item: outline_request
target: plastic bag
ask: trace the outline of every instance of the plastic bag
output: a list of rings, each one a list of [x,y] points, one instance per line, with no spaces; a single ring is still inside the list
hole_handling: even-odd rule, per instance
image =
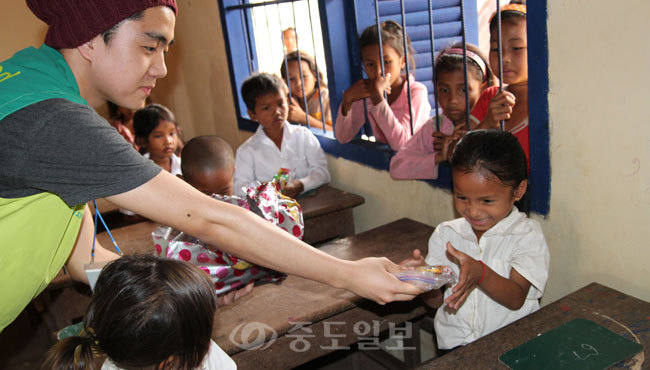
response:
[[[454,285],[457,281],[457,277],[453,270],[448,265],[435,265],[431,266],[420,266],[413,269],[404,270],[394,274],[398,279],[416,286],[421,289],[428,291],[440,288],[447,284]]]

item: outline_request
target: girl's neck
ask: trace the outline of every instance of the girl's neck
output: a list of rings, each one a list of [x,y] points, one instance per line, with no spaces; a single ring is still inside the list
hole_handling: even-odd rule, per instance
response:
[[[169,157],[152,157],[150,152],[150,158],[154,163],[168,172],[171,172],[171,166],[172,160],[171,156]]]

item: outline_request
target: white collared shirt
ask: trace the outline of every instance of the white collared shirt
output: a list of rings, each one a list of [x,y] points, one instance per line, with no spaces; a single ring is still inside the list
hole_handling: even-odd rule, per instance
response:
[[[542,296],[548,276],[550,255],[540,224],[536,220],[529,219],[514,206],[509,215],[484,233],[478,243],[470,224],[463,218],[441,223],[435,230],[429,241],[429,251],[425,260],[428,265],[449,265],[458,275],[460,267],[449,260],[446,254],[446,243],[450,242],[458,250],[477,260],[481,260],[494,271],[505,278],[509,278],[512,267],[532,284],[523,306],[517,310],[512,310],[493,300],[478,287],[472,291],[458,311],[454,314],[448,312],[442,307],[438,308],[434,321],[438,346],[442,349],[448,349],[467,344],[539,309],[538,299]],[[445,298],[451,295],[451,289],[446,289]]]
[[[196,370],[236,370],[237,367],[234,361],[212,340],[210,340],[210,346],[209,350],[200,366]],[[102,365],[101,370],[122,370],[113,362],[107,358]]]
[[[318,140],[312,132],[306,127],[292,124],[284,122],[281,151],[265,133],[261,124],[254,135],[247,140],[237,149],[235,162],[234,189],[235,195],[244,196],[242,188],[248,186],[256,181],[270,181],[280,168],[288,168],[291,179],[300,180],[303,184],[305,192],[330,182],[330,175],[327,165],[327,160]]]

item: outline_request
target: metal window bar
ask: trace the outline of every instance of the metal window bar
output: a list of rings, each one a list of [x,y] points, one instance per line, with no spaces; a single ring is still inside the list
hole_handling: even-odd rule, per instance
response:
[[[295,14],[295,2],[291,2],[292,8],[293,21],[296,38],[296,45],[299,71],[299,75],[301,83],[302,97],[304,105],[305,118],[306,122],[306,126],[309,128],[311,127],[309,121],[309,113],[307,105],[307,98],[304,89],[304,80],[303,76],[301,58],[300,51],[299,42],[297,34],[297,26]]]
[[[465,22],[463,0],[461,0],[460,3],[461,20],[462,38],[463,59],[464,81],[465,94],[466,114],[466,123],[467,131],[471,131],[471,114],[469,101],[468,84],[468,77],[467,54],[466,37]]]
[[[382,31],[382,27],[379,15],[378,4],[378,0],[374,0],[375,13],[376,17],[376,24],[378,37],[378,41],[380,61],[381,71],[382,77],[385,77],[385,71],[383,49],[383,44],[381,32]],[[384,97],[387,101],[387,95],[384,90]]]
[[[405,57],[405,68],[406,74],[407,92],[409,111],[410,128],[411,132],[412,137],[414,133],[413,120],[413,115],[411,95],[410,81],[409,66],[409,49],[407,43],[407,38],[405,14],[404,0],[400,0],[401,13],[402,27],[403,45]]]
[[[503,91],[503,72],[502,53],[501,16],[500,0],[496,0],[496,16],[497,40],[498,65],[499,79],[499,92]],[[501,119],[500,124],[500,128],[502,131],[505,130],[505,121]]]
[[[435,114],[436,127],[436,131],[440,132],[440,127],[439,106],[437,98],[437,90],[435,66],[434,28],[433,25],[433,13],[432,0],[428,0],[428,7],[430,38],[431,59],[432,73],[432,78],[434,98]]]
[[[225,8],[226,11],[242,9],[248,9],[261,6],[265,6],[290,2],[294,2],[296,0],[276,0],[274,1],[266,1],[258,3],[247,3],[236,5],[229,6]]]
[[[288,62],[286,52],[284,48],[284,33],[282,28],[282,24],[281,20],[282,20],[279,4],[279,3],[276,2],[276,6],[278,17],[278,18],[280,25],[280,31],[282,42],[282,49],[284,62],[285,70],[285,74],[287,77],[287,80],[289,75],[288,68]],[[292,97],[292,93],[290,87],[289,88],[289,94],[288,92],[289,97],[289,101],[291,101]],[[267,25],[267,30],[269,29]]]
[[[323,133],[326,133],[327,129],[324,109],[323,105],[322,98],[321,82],[316,53],[317,51],[314,35],[313,25],[310,0],[307,0],[308,11],[310,23],[310,27],[312,39],[312,44],[314,52],[313,56],[315,65],[317,82],[317,89],[320,109],[321,115],[321,120],[323,127]],[[304,86],[303,88],[303,96],[304,94]]]
[[[245,40],[245,46],[247,55],[247,59],[249,67],[249,73],[252,73],[254,70],[253,65],[253,61],[251,47],[250,34],[248,28],[248,17],[245,9],[240,12],[243,32],[246,35]]]

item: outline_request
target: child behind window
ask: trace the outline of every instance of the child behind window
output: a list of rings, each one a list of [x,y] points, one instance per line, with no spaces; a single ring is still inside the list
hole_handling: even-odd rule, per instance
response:
[[[465,82],[463,60],[463,51],[460,45],[453,45],[440,52],[435,62],[435,83],[437,100],[443,112],[438,118],[438,123],[435,116],[429,119],[399,151],[390,161],[390,174],[395,179],[436,179],[438,175],[438,164],[447,160],[450,154],[452,142],[458,139],[466,129],[466,115]],[[499,89],[494,84],[494,76],[486,60],[476,46],[470,44],[466,44],[468,76],[469,101],[472,114],[470,119],[475,126],[485,118],[489,101]],[[436,124],[440,125],[440,133],[436,129]]]
[[[282,190],[287,196],[294,197],[301,193],[318,187],[330,181],[330,176],[325,155],[313,133],[305,127],[288,123],[287,87],[281,79],[268,73],[259,73],[251,76],[242,83],[241,93],[251,119],[259,123],[258,131],[237,149],[235,164],[235,176],[234,183],[236,195],[244,195],[242,188],[256,181],[269,181],[282,168],[289,169],[292,180]]]
[[[479,127],[484,128],[499,128],[500,120],[505,120],[505,129],[515,135],[519,141],[529,162],[529,152],[528,91],[527,36],[526,6],[521,4],[509,4],[501,7],[502,61],[503,76],[498,76],[507,87],[500,93],[490,100],[489,113]],[[498,73],[497,23],[495,15],[493,15],[490,22],[490,64],[495,72]]]
[[[313,57],[301,51],[296,50],[286,55],[286,65],[284,60],[280,72],[285,82],[289,87],[292,95],[289,104],[289,121],[295,123],[306,125],[306,119],[309,118],[309,126],[322,129],[324,121],[326,130],[332,131],[332,120],[329,102],[329,93],[323,75],[318,68]],[[310,115],[305,114],[306,108]],[[305,100],[307,104],[305,108]],[[324,118],[322,113],[324,111]]]
[[[443,351],[467,344],[537,310],[548,278],[549,262],[549,251],[540,224],[519,211],[514,204],[522,198],[527,188],[527,167],[524,152],[516,138],[509,132],[497,130],[478,130],[467,133],[456,146],[451,159],[454,205],[461,218],[443,223],[437,226],[429,241],[429,252],[425,260],[416,249],[411,259],[401,262],[405,266],[428,265],[450,265],[459,277],[458,285],[444,291],[445,307],[437,310],[434,322],[438,345]],[[423,295],[426,303],[434,307],[440,307],[444,301],[440,289]]]
[[[335,136],[339,142],[346,143],[354,139],[366,120],[364,100],[367,104],[368,116],[373,134],[378,141],[389,144],[394,151],[398,151],[411,137],[411,111],[409,107],[407,77],[410,81],[413,133],[429,118],[431,109],[428,99],[428,92],[424,85],[416,81],[412,75],[408,76],[402,74],[407,62],[403,39],[403,28],[393,20],[381,23],[381,36],[384,60],[380,62],[379,41],[377,26],[372,26],[363,31],[359,41],[363,66],[368,78],[357,81],[344,92],[343,99],[339,109],[335,127]],[[409,54],[414,55],[410,40],[406,35]],[[381,62],[385,68],[385,77],[382,76]],[[384,91],[387,95],[387,101],[384,97]]]
[[[43,369],[96,369],[94,352],[108,356],[101,369],[105,370],[149,367],[153,369],[167,368],[184,369],[237,369],[234,361],[211,339],[216,303],[214,288],[207,274],[189,263],[159,258],[151,255],[124,256],[108,264],[101,272],[84,320],[84,335],[63,339],[47,352]]]

